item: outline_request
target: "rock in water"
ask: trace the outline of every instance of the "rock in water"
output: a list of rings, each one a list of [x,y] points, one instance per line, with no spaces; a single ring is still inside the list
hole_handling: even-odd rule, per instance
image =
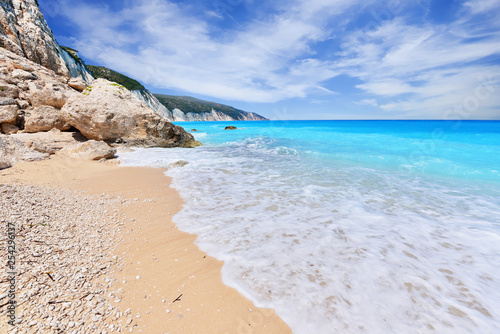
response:
[[[106,143],[101,141],[89,140],[89,141],[79,144],[73,146],[69,146],[62,149],[58,154],[65,155],[74,158],[88,160],[95,160],[108,159],[113,157],[116,153],[116,149],[111,147]]]
[[[68,123],[77,129],[86,137],[90,139],[112,142],[124,142],[130,145],[168,147],[195,147],[201,145],[199,142],[195,141],[193,136],[185,131],[180,127],[174,125],[165,118],[158,115],[124,87],[104,79],[97,79],[80,94],[72,95],[61,110],[64,118]]]
[[[227,126],[226,125],[225,130],[235,130],[238,128],[234,126]]]

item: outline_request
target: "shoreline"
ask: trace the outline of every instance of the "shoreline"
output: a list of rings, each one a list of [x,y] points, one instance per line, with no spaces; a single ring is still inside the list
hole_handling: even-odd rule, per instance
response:
[[[39,162],[19,163],[12,168],[0,171],[0,183],[17,185],[22,184],[75,191],[96,198],[104,193],[113,199],[121,199],[124,204],[109,208],[117,217],[126,216],[120,225],[119,240],[114,256],[118,264],[111,269],[110,278],[101,278],[115,294],[104,296],[123,313],[129,309],[128,316],[109,320],[129,332],[159,333],[292,333],[287,325],[271,310],[259,309],[235,290],[224,285],[221,278],[222,262],[208,256],[194,244],[196,236],[178,230],[171,217],[182,209],[183,202],[176,190],[170,188],[170,178],[164,175],[164,170],[150,167],[120,167],[101,163],[51,157],[51,159]],[[5,318],[0,327],[6,324]]]

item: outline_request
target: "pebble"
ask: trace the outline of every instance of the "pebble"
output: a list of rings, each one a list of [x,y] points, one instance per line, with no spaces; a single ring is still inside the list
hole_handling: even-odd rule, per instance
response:
[[[19,264],[17,268],[19,282],[23,282],[23,292],[18,294],[18,303],[25,305],[26,312],[18,314],[16,329],[18,333],[46,333],[50,332],[85,333],[95,333],[120,332],[125,331],[121,326],[113,323],[122,315],[113,304],[121,302],[121,295],[108,296],[108,287],[113,283],[113,270],[118,271],[124,264],[124,259],[116,256],[116,247],[123,233],[119,227],[121,218],[113,217],[112,211],[122,204],[127,204],[128,200],[113,198],[106,196],[91,196],[62,189],[44,188],[21,184],[12,185],[0,184],[0,220],[2,224],[0,228],[4,233],[8,222],[15,223],[22,234],[22,253],[18,253]],[[0,283],[0,303],[7,297],[7,284]],[[7,258],[6,248],[0,246],[0,258]],[[5,316],[4,308],[0,308],[0,318]],[[52,300],[57,303],[49,304]]]

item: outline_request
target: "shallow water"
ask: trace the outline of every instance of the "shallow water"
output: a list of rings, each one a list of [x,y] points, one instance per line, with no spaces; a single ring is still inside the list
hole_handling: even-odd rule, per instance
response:
[[[173,218],[181,230],[198,234],[197,245],[224,263],[222,279],[261,307],[273,307],[295,333],[498,333],[500,327],[500,122],[372,121],[294,121],[290,122],[202,122],[177,123],[188,130],[196,128],[195,137],[205,145],[196,149],[143,149],[119,155],[125,165],[145,165],[166,167],[179,160],[189,161],[184,167],[170,168],[167,173],[186,202],[184,209]],[[243,128],[235,131],[223,131],[228,124]]]

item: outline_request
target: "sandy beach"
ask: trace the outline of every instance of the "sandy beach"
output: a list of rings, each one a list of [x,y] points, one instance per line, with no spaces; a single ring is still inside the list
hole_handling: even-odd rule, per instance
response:
[[[30,261],[44,262],[44,257],[52,256],[54,247],[60,262],[64,265],[64,255],[75,250],[69,249],[64,253],[64,237],[57,246],[48,246],[38,254],[33,253],[23,254],[23,250],[31,250],[30,238],[25,238],[21,232],[17,237],[19,259],[22,255],[22,263],[18,262],[17,291],[17,333],[61,332],[76,333],[102,332],[175,333],[290,333],[290,329],[272,310],[258,309],[235,290],[224,285],[221,279],[222,262],[208,256],[193,243],[197,236],[178,231],[171,217],[182,208],[183,202],[175,190],[169,187],[170,181],[162,169],[121,167],[112,164],[66,159],[53,156],[50,160],[17,164],[11,168],[0,171],[0,184],[4,186],[3,194],[20,194],[24,196],[37,196],[73,198],[75,204],[84,201],[100,215],[96,226],[81,226],[78,220],[71,227],[74,238],[91,238],[96,227],[100,233],[96,240],[102,243],[102,255],[96,247],[89,247],[85,257],[101,261],[106,269],[96,274],[78,274],[86,277],[87,284],[70,291],[58,291],[58,281],[72,283],[70,278],[64,276],[64,271],[77,268],[48,268],[44,275],[34,276],[30,271]],[[0,292],[2,305],[7,301],[4,295],[9,287],[5,271],[1,277]],[[3,306],[0,332],[11,331]],[[18,221],[18,230],[28,229],[23,221]],[[51,224],[58,224],[57,218],[47,217]],[[71,210],[71,204],[64,203],[64,210]],[[1,240],[6,241],[6,235],[2,235]],[[99,207],[106,207],[101,213]],[[37,311],[31,308],[37,304]]]

